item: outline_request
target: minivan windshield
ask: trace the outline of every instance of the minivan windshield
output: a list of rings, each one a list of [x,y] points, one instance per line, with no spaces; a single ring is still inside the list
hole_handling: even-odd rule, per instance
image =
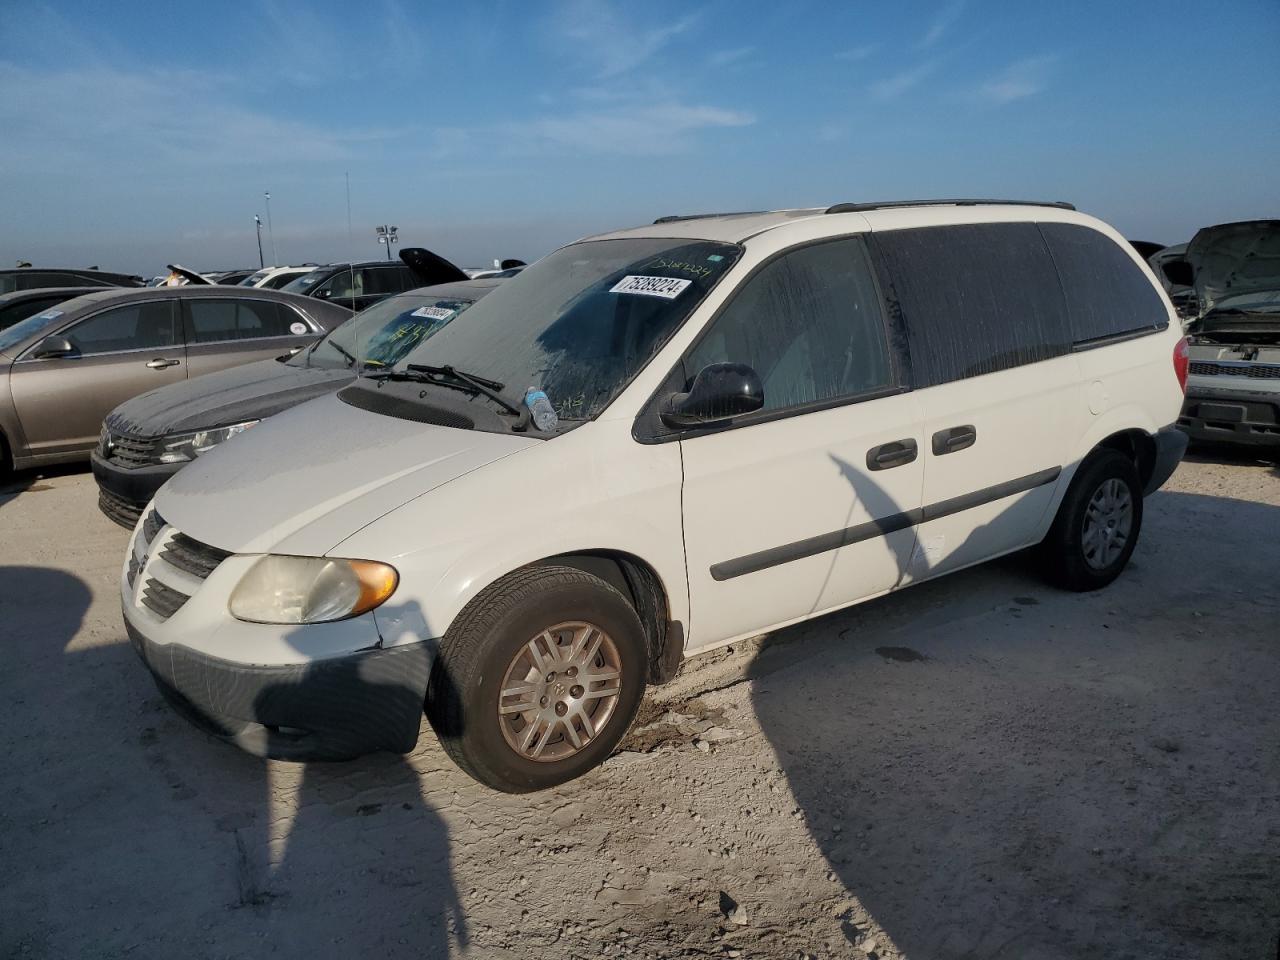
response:
[[[529,388],[544,390],[560,420],[584,420],[598,415],[644,366],[738,259],[742,250],[738,245],[700,240],[664,238],[627,238],[581,242],[562,248],[523,270],[470,308],[465,322],[447,326],[405,356],[405,363],[450,366],[471,376],[503,384],[505,395],[519,402]]]
[[[410,351],[447,325],[474,302],[471,298],[430,296],[418,292],[388,298],[346,320],[307,351],[292,358],[290,365],[334,368],[379,369],[395,365]]]

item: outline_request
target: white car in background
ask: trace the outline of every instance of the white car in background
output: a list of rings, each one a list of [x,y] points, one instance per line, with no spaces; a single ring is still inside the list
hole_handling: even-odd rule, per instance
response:
[[[315,269],[317,264],[312,264],[293,266],[276,266],[263,268],[241,281],[239,285],[253,287],[272,289],[279,289],[295,279],[308,273]]]

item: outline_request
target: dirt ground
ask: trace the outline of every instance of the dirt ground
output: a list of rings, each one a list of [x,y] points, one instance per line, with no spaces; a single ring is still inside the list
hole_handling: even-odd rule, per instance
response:
[[[1081,596],[1048,589],[1015,556],[686,664],[676,682],[653,693],[626,746],[598,771],[562,789],[519,798],[484,791],[451,766],[426,729],[413,755],[309,766],[258,761],[199,733],[166,707],[124,639],[115,586],[127,535],[97,514],[92,478],[78,470],[20,480],[0,493],[0,749],[0,956],[18,958],[494,957],[995,958],[1276,958],[1280,920],[1280,467],[1216,452],[1191,459],[1148,504],[1142,539],[1129,571],[1109,590]]]

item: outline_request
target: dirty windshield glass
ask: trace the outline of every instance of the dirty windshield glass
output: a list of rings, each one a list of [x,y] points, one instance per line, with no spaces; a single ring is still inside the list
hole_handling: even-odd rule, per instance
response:
[[[417,295],[391,297],[358,314],[342,324],[317,343],[312,349],[290,361],[294,365],[329,367],[353,366],[375,369],[394,365],[411,350],[443,328],[473,303],[470,299]]]
[[[63,315],[63,311],[57,308],[52,308],[27,318],[5,329],[0,331],[0,352],[5,352],[47,327],[53,327]]]
[[[439,366],[450,365],[470,375],[502,383],[507,396],[521,399],[530,387],[545,391],[560,420],[583,420],[598,414],[646,363],[735,262],[741,249],[735,245],[698,240],[638,238],[581,242],[562,249],[533,264],[470,308],[465,322],[448,326],[406,357],[407,362]]]
[[[332,268],[322,268],[302,275],[294,279],[281,288],[283,291],[305,294],[318,282],[329,276],[332,272]]]

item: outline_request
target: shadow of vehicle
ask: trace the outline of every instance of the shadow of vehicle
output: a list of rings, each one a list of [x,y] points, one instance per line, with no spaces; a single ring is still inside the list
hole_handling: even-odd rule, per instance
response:
[[[1275,656],[1280,591],[1247,581],[1240,543],[1256,543],[1259,530],[1280,531],[1280,507],[1162,491],[1148,499],[1141,542],[1129,569],[1108,589],[1084,595],[1054,591],[1030,579],[1024,553],[933,581],[830,617],[832,636],[785,664],[786,650],[766,643],[759,653],[752,702],[814,841],[840,881],[867,914],[846,914],[846,936],[861,944],[857,921],[871,919],[912,958],[1255,957],[1273,950],[1280,884],[1274,853],[1280,837],[1279,674]],[[1280,570],[1280,537],[1258,545]],[[1189,555],[1202,577],[1187,575]]]
[[[13,501],[25,491],[37,492],[50,488],[43,482],[49,478],[88,473],[88,464],[68,464],[3,473],[3,463],[0,463],[0,508]]]

